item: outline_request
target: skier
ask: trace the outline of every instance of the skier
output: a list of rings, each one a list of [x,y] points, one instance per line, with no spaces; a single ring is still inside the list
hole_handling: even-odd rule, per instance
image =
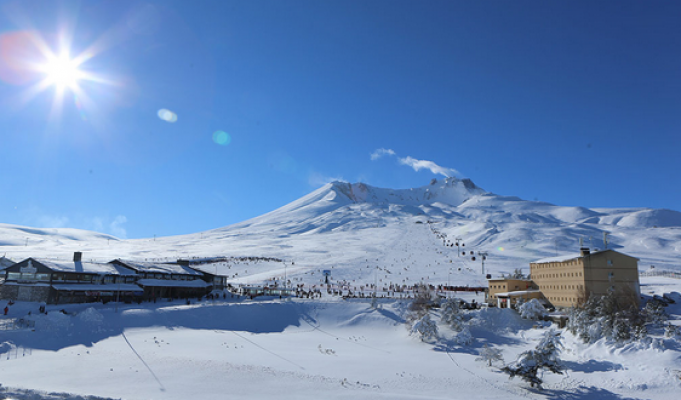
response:
[[[7,305],[4,309],[4,315],[8,315],[9,308]]]

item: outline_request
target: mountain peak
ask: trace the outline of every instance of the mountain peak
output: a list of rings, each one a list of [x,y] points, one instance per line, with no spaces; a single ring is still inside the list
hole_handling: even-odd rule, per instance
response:
[[[352,183],[336,181],[330,184],[329,189],[333,190],[346,197],[356,203],[378,203],[420,205],[438,202],[456,206],[474,196],[486,193],[483,189],[478,187],[469,179],[461,179],[449,177],[442,180],[432,179],[429,185],[416,188],[406,189],[392,189],[378,188],[362,183]]]

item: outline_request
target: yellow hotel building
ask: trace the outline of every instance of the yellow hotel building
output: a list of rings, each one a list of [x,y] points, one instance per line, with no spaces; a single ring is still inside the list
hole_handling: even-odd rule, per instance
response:
[[[610,290],[620,293],[631,293],[637,301],[640,297],[640,290],[638,268],[638,259],[618,252],[614,250],[607,250],[591,252],[586,248],[582,248],[579,254],[547,258],[530,263],[530,270],[531,278],[548,301],[556,307],[572,307],[587,299],[591,294],[604,295]]]

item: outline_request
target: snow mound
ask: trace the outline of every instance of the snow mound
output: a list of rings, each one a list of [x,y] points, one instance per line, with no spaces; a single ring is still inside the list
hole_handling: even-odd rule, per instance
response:
[[[475,313],[470,322],[471,326],[497,333],[512,332],[516,332],[532,326],[533,322],[528,320],[523,320],[518,313],[514,310],[506,308],[498,308],[484,308]]]
[[[665,209],[649,209],[628,214],[622,218],[617,223],[618,226],[627,227],[634,227],[639,228],[643,227],[647,228],[662,227],[681,227],[681,212]]]
[[[55,311],[46,315],[42,315],[36,318],[35,323],[36,331],[63,331],[69,329],[72,325],[72,317],[61,312]]]
[[[92,324],[101,324],[104,320],[104,316],[98,311],[92,307],[91,307],[81,312],[77,315],[77,319],[81,322]]]
[[[0,346],[0,354],[4,354],[13,351],[16,347],[13,343],[5,341],[6,342],[1,343]]]

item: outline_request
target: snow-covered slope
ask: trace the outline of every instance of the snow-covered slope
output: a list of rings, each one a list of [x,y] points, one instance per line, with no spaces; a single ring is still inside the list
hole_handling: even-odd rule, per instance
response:
[[[488,252],[484,272],[495,274],[527,267],[531,260],[577,251],[580,239],[591,248],[603,248],[603,233],[608,232],[608,246],[640,258],[641,270],[651,267],[681,270],[681,213],[670,210],[640,209],[594,209],[561,206],[488,193],[467,179],[446,178],[415,189],[383,189],[360,183],[332,182],[299,199],[267,214],[230,226],[196,234],[152,239],[120,240],[101,234],[69,229],[35,229],[0,224],[0,253],[14,260],[35,256],[70,258],[73,251],[83,251],[86,259],[106,261],[116,258],[167,260],[190,257],[233,256],[271,257],[285,260],[287,264],[269,263],[249,268],[245,265],[234,265],[232,278],[240,282],[260,282],[287,274],[291,279],[310,283],[319,282],[321,269],[333,269],[333,279],[406,284],[421,281],[435,283],[484,284],[480,252]],[[457,237],[463,245],[459,250],[452,244]]]

